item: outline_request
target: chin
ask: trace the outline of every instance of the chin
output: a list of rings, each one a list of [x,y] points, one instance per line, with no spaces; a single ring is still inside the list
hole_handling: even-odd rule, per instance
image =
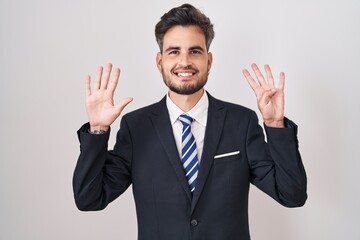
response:
[[[203,89],[203,88],[205,84],[203,85],[194,86],[190,86],[182,87],[182,88],[170,85],[168,85],[169,89],[174,92],[181,95],[191,95]]]

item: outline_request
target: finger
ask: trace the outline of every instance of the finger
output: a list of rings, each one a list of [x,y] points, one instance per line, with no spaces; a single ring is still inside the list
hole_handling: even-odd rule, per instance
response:
[[[266,72],[267,78],[270,88],[275,88],[274,83],[274,79],[269,65],[267,63],[264,67]]]
[[[91,88],[90,86],[91,78],[88,74],[85,79],[86,96],[87,97],[89,97],[91,94]]]
[[[271,89],[264,91],[264,92],[259,101],[259,105],[261,106],[265,106],[270,102],[271,98],[275,95],[276,91],[275,89]]]
[[[253,79],[251,75],[247,69],[243,69],[242,74],[243,72],[243,74],[247,80],[250,86],[254,91],[254,93],[259,86],[257,82]]]
[[[99,66],[97,70],[97,73],[94,86],[94,90],[98,90],[100,87],[101,79],[103,71],[103,67],[101,66]]]
[[[104,75],[101,80],[101,84],[100,88],[102,89],[106,89],[107,87],[111,72],[112,68],[112,64],[110,63],[108,63],[105,69]]]
[[[259,82],[260,86],[267,85],[263,76],[259,68],[258,67],[254,62],[251,66]]]
[[[124,99],[116,106],[116,107],[119,113],[120,114],[123,110],[129,103],[133,101],[133,98],[129,97]]]
[[[109,84],[108,90],[111,91],[112,96],[113,95],[115,91],[119,78],[120,74],[120,69],[118,68],[116,68],[114,74],[114,75],[111,82]]]
[[[281,72],[279,78],[279,84],[278,88],[282,90],[284,90],[285,82],[285,73],[283,72]]]

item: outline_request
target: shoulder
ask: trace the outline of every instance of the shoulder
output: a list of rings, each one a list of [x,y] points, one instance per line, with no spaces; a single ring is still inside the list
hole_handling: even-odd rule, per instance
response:
[[[166,102],[165,97],[158,102],[135,110],[128,113],[123,116],[123,120],[124,119],[127,121],[133,122],[134,121],[140,121],[146,119],[152,114],[157,113],[155,112],[167,110],[166,106]]]
[[[219,116],[218,114],[220,113],[225,116],[226,121],[227,125],[234,126],[249,126],[249,124],[258,124],[259,122],[258,118],[255,112],[251,109],[241,105],[217,99],[208,94],[209,98],[209,117],[212,117]]]
[[[237,115],[246,116],[250,117],[251,115],[255,114],[255,111],[249,108],[242,105],[229,102],[221,100],[218,99],[213,97],[208,93],[209,101],[209,107],[212,108],[219,108],[217,109],[223,108],[226,110],[227,114],[232,114]]]

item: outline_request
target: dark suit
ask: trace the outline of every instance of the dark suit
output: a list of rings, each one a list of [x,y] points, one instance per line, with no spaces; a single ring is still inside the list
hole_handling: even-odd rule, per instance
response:
[[[106,151],[109,134],[95,135],[87,134],[88,123],[77,132],[81,143],[81,153],[74,174],[73,184],[76,203],[80,210],[100,210],[120,195],[132,184],[138,219],[138,240],[217,240],[250,239],[248,223],[248,194],[250,182],[284,206],[291,207],[302,206],[306,200],[306,175],[298,149],[297,126],[289,120],[285,120],[292,128],[278,129],[265,127],[268,143],[264,141],[263,131],[254,112],[241,106],[220,101],[209,95],[209,107],[204,146],[196,188],[192,197],[183,170],[173,135],[165,99],[157,103],[130,113],[122,117],[121,125],[113,151]],[[214,156],[239,150],[240,154],[214,159]]]

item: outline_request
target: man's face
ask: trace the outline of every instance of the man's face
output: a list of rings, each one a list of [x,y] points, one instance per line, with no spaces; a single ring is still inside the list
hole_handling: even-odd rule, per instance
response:
[[[184,95],[189,95],[194,93],[203,88],[207,81],[208,76],[212,61],[212,54],[207,52],[205,37],[200,28],[193,26],[174,26],[165,33],[163,41],[163,48],[162,52],[157,54],[157,65],[162,74],[164,82],[169,88],[173,92]]]

